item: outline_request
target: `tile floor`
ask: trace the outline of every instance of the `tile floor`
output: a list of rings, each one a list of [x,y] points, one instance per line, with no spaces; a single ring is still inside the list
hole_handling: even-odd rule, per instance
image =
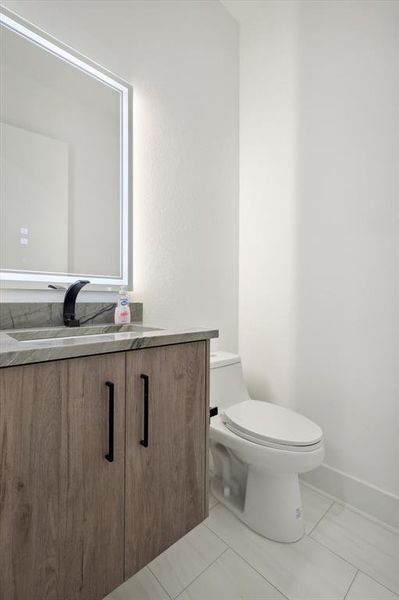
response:
[[[104,600],[331,600],[399,600],[399,534],[340,505],[307,487],[302,486],[306,533],[303,539],[294,544],[281,544],[264,539],[247,528],[211,496],[209,518],[112,593]]]

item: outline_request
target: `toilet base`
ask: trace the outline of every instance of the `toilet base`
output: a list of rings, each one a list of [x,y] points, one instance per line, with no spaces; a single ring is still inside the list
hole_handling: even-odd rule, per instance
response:
[[[217,476],[212,479],[211,488],[215,497],[249,527],[256,532],[265,537],[275,541],[288,543],[297,541],[304,536],[304,525],[302,505],[298,478],[298,474],[291,474],[277,475],[268,473],[250,466],[248,470],[248,475],[243,509],[240,508],[240,499],[230,496],[226,497],[223,493],[223,484]]]

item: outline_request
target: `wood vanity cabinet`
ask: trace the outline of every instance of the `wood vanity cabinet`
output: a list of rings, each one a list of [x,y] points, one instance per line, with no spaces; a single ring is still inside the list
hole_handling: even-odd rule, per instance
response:
[[[0,598],[7,600],[93,600],[103,597],[123,580],[124,495],[125,361],[123,355],[110,354],[99,356],[0,369]],[[109,420],[109,388],[106,381],[113,382],[115,410],[114,433],[114,462],[106,460]]]
[[[143,351],[128,353],[126,367],[126,469],[125,574],[128,578],[204,519],[207,514],[206,479],[207,424],[209,417],[207,406],[205,385],[207,368],[205,342],[151,348]],[[144,435],[146,417],[148,417],[148,436]],[[147,391],[149,398],[146,406]]]
[[[209,341],[196,342],[0,369],[0,598],[6,600],[101,600],[115,588],[207,516],[207,452],[208,406],[207,389]]]

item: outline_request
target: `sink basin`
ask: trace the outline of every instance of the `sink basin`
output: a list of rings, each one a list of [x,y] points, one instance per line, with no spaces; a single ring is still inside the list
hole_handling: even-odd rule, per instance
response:
[[[126,334],[133,333],[140,334],[151,331],[160,331],[160,328],[149,327],[136,324],[120,325],[108,324],[83,327],[71,328],[64,327],[21,331],[13,333],[8,333],[9,336],[20,342],[50,341],[54,340],[73,339],[89,336],[99,336],[119,334]]]

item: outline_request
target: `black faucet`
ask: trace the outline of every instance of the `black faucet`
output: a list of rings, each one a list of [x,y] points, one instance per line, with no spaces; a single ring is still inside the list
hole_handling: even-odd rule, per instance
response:
[[[79,327],[80,323],[79,319],[76,319],[75,311],[76,307],[76,299],[78,294],[82,287],[91,282],[88,280],[79,280],[69,286],[65,294],[63,306],[63,315],[64,325],[68,327]]]

